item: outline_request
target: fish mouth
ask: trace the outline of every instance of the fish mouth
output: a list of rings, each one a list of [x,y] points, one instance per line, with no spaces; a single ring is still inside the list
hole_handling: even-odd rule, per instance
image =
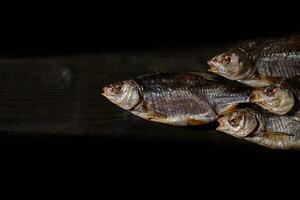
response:
[[[102,90],[101,95],[107,98],[109,97],[109,87],[106,86],[102,88]]]
[[[103,87],[102,90],[101,95],[105,96],[106,95],[107,87]]]
[[[207,63],[209,66],[209,67],[208,71],[214,73],[218,73],[219,71],[217,67],[217,62],[212,60],[208,60]]]

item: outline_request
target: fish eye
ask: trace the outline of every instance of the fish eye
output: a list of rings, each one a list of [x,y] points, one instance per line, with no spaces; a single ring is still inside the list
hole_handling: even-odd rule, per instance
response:
[[[269,87],[267,88],[266,88],[264,92],[265,92],[265,94],[269,96],[273,96],[275,94],[276,90],[276,88],[274,87]]]
[[[223,54],[219,56],[219,58],[218,56],[216,60],[219,62],[224,63],[222,64],[227,64],[231,62],[231,56],[228,54]]]
[[[237,119],[230,119],[229,122],[229,124],[233,126],[233,127],[237,127],[239,125],[239,121],[241,120]]]
[[[223,62],[227,64],[230,63],[231,59],[232,58],[228,55],[226,55],[223,60]]]
[[[112,89],[114,93],[115,92],[119,92],[122,88],[122,85],[118,84],[117,84],[115,85],[114,85]]]

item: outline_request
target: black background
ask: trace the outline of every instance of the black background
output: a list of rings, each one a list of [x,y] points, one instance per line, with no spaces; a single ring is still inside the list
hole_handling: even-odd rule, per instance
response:
[[[77,54],[113,53],[157,50],[161,48],[196,48],[208,44],[217,47],[241,40],[254,38],[279,36],[299,32],[300,28],[296,13],[290,9],[289,15],[283,14],[284,7],[269,11],[266,7],[245,9],[247,5],[237,8],[226,5],[203,5],[190,8],[179,7],[174,10],[171,5],[163,8],[159,6],[150,7],[146,10],[125,7],[116,9],[114,7],[108,10],[104,7],[91,9],[72,9],[49,12],[47,16],[42,11],[32,15],[20,16],[8,22],[1,34],[0,43],[0,52],[3,57],[15,58],[50,56],[65,56]],[[208,143],[196,141],[165,138],[161,139],[156,135],[154,139],[140,137],[139,139],[122,137],[121,139],[108,137],[82,136],[43,136],[37,137],[20,132],[16,134],[5,131],[1,137],[1,144],[2,152],[10,157],[18,155],[34,155],[39,159],[48,159],[57,161],[58,156],[61,162],[69,159],[88,158],[87,165],[93,165],[96,160],[104,163],[117,162],[121,166],[125,166],[129,163],[140,163],[142,167],[156,163],[171,163],[178,166],[204,167],[213,165],[215,169],[224,171],[228,170],[226,166],[232,167],[231,163],[240,164],[247,167],[252,166],[259,168],[267,166],[270,161],[277,165],[284,163],[294,164],[299,155],[297,152],[274,151],[250,145],[235,145],[230,143],[236,141],[231,138],[229,143]],[[155,169],[161,169],[158,164]]]

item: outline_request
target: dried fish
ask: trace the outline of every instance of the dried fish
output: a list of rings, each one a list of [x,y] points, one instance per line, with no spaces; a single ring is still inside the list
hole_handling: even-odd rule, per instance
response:
[[[227,51],[216,56],[207,62],[210,67],[209,71],[220,75],[232,80],[236,80],[253,87],[261,87],[270,85],[278,82],[282,78],[289,78],[300,75],[300,35],[291,36],[279,39],[256,40],[243,43]]]
[[[220,124],[217,130],[224,132],[238,138],[241,138],[246,140],[269,148],[278,149],[296,149],[300,150],[300,122],[297,117],[291,116],[286,115],[282,116],[275,115],[260,109],[243,108],[236,111],[232,113],[226,115],[218,119],[219,124]]]

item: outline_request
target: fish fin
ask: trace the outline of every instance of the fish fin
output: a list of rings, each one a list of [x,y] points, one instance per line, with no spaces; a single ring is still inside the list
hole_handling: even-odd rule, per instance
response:
[[[270,131],[266,131],[261,133],[266,137],[270,138],[274,137],[274,138],[286,136],[295,136],[292,134],[281,132],[274,132]]]
[[[142,108],[137,110],[133,110],[130,112],[146,120],[157,122],[164,123],[168,124],[168,120],[167,116],[159,112],[155,111],[151,109],[146,108]]]
[[[290,140],[290,138],[294,135],[290,134],[281,132],[277,132],[265,131],[266,132],[262,132],[258,135],[256,135],[244,138],[246,140],[260,145],[268,148],[275,149],[286,149],[295,148],[292,146],[293,144]]]
[[[214,74],[209,73],[205,72],[189,72],[189,73],[197,76],[201,76],[203,78],[207,80],[214,81],[216,81],[220,80],[220,77]]]
[[[195,126],[199,125],[203,125],[209,123],[207,121],[194,119],[188,119],[187,121],[187,125]]]
[[[147,111],[147,116],[148,120],[157,119],[163,119],[168,117],[164,114],[154,110],[148,108]]]

